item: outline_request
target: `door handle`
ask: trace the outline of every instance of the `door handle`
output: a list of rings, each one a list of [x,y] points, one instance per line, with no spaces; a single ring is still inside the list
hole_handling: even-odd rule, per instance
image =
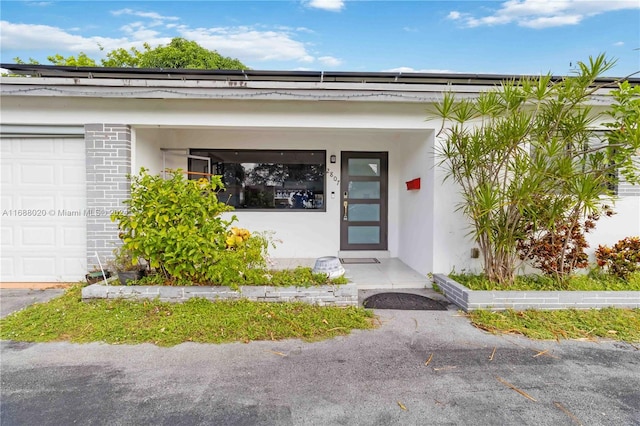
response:
[[[343,221],[348,221],[348,201],[344,201],[343,203],[344,209]]]

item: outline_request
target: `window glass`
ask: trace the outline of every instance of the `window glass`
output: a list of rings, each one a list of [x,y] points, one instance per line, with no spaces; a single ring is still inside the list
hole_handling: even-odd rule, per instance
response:
[[[219,193],[219,199],[238,209],[325,210],[324,190],[325,186],[326,151],[268,150],[227,150],[191,149],[191,155],[211,158],[212,173],[222,176],[226,189]],[[189,160],[189,172],[197,165]],[[197,179],[199,176],[193,174],[192,178]]]
[[[348,226],[348,240],[349,244],[380,244],[380,226]]]
[[[350,176],[380,176],[380,159],[376,158],[369,159],[357,158],[349,158],[348,163],[348,171]]]
[[[348,217],[349,221],[353,222],[372,221],[380,221],[380,204],[348,204]]]
[[[349,181],[349,198],[356,199],[373,199],[380,198],[380,181],[373,182],[363,181]]]

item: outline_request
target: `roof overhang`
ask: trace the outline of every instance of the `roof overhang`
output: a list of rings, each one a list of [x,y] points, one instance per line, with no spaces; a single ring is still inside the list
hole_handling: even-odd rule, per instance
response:
[[[448,91],[456,92],[460,97],[471,97],[506,80],[518,80],[523,75],[406,73],[372,72],[366,73],[346,72],[292,71],[170,69],[154,69],[56,66],[20,64],[0,64],[1,67],[23,77],[3,77],[0,87],[2,96],[47,96],[155,99],[248,99],[334,101],[401,102],[437,102],[442,99],[442,93]],[[593,104],[609,104],[608,92],[621,79],[611,78],[597,79],[597,84],[603,86],[592,98]],[[640,79],[627,79],[633,84],[640,84]],[[553,81],[559,81],[566,77],[554,76]]]

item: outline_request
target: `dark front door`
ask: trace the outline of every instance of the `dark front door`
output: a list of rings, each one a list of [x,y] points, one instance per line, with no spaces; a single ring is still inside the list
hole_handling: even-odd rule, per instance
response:
[[[387,178],[388,152],[341,152],[341,159],[341,250],[387,250]]]

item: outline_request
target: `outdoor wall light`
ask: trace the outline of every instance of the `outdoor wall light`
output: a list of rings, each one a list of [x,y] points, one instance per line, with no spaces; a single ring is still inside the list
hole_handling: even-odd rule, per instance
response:
[[[330,158],[330,163],[334,164],[335,162],[336,164],[337,159],[336,155],[331,155]]]

